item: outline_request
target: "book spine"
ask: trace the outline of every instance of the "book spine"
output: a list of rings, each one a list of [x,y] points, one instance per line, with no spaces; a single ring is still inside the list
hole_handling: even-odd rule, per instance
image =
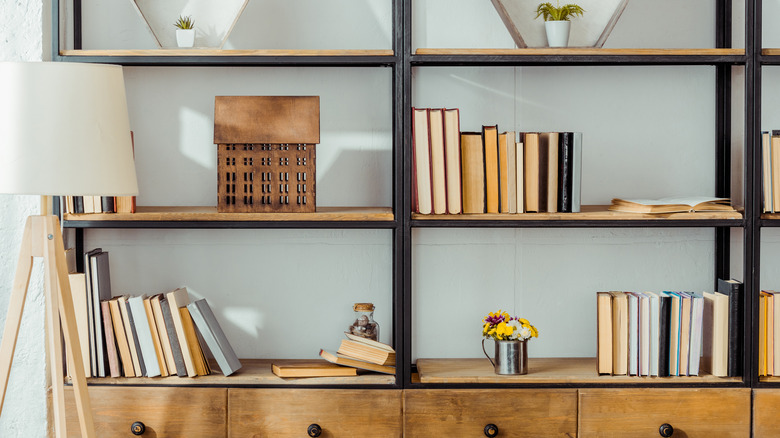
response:
[[[728,333],[728,377],[736,377],[742,375],[742,359],[743,351],[742,338],[742,327],[743,323],[742,316],[742,283],[732,283],[722,279],[718,279],[718,291],[727,294],[729,298]]]
[[[558,212],[571,212],[571,193],[572,187],[571,180],[572,176],[571,171],[571,155],[572,149],[570,133],[565,132],[560,134],[559,139],[559,152],[558,185],[559,194],[558,199]]]
[[[670,376],[669,369],[670,339],[671,299],[669,296],[661,296],[659,300],[659,344],[658,351],[659,355],[658,364],[658,377],[666,377]]]
[[[140,373],[137,377],[143,376],[147,376],[147,373],[143,356],[138,337],[135,320],[129,301],[125,302],[128,318],[129,326],[131,331],[131,335],[133,339],[133,343],[138,359],[140,369]]]
[[[580,132],[575,132],[572,136],[572,154],[571,169],[572,175],[571,182],[572,186],[571,193],[571,212],[581,212],[581,190],[582,168],[582,138],[583,134]]]
[[[181,377],[185,377],[188,375],[176,329],[171,312],[170,306],[166,298],[160,298],[161,309],[166,329],[169,339],[176,369],[176,374]]]
[[[105,213],[114,213],[115,211],[115,202],[114,197],[110,196],[103,196],[101,197],[101,201],[102,211]]]

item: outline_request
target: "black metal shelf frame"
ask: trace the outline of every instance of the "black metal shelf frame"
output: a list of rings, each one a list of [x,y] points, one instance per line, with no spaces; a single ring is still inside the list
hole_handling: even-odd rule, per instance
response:
[[[135,66],[232,66],[285,67],[376,67],[392,69],[393,205],[396,220],[377,222],[370,221],[220,222],[183,221],[179,222],[65,221],[63,226],[76,229],[77,250],[83,252],[84,231],[91,228],[247,228],[304,228],[391,229],[393,245],[393,339],[397,352],[397,372],[395,385],[342,385],[347,388],[544,387],[590,387],[586,384],[515,385],[423,384],[412,382],[414,367],[412,363],[412,229],[432,227],[637,228],[697,227],[715,229],[715,279],[729,276],[730,248],[730,231],[735,228],[743,228],[743,275],[746,307],[744,343],[745,347],[743,383],[703,384],[666,384],[662,383],[604,384],[611,387],[780,386],[757,381],[757,355],[758,303],[756,298],[759,274],[760,228],[780,226],[780,221],[760,220],[760,162],[757,158],[758,134],[760,127],[760,69],[762,65],[780,65],[780,55],[761,56],[761,0],[745,0],[745,55],[739,55],[518,55],[415,55],[412,49],[412,0],[393,0],[393,56],[187,56],[177,57],[153,56],[60,56],[60,0],[52,0],[52,59],[61,62],[96,62]],[[745,207],[743,220],[607,221],[446,221],[411,219],[411,142],[412,68],[446,66],[554,66],[665,65],[710,65],[716,68],[716,196],[729,196],[731,183],[731,70],[733,66],[745,66]],[[731,48],[731,29],[732,5],[730,0],[716,0],[716,48]],[[74,11],[74,48],[81,49],[81,0],[71,0]],[[339,385],[313,385],[310,387],[343,387]]]

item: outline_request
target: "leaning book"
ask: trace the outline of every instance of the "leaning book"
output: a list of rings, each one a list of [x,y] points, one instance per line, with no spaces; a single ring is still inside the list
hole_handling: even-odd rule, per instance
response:
[[[196,326],[206,343],[209,349],[214,356],[220,369],[225,376],[229,376],[241,368],[241,364],[239,360],[212,311],[205,299],[199,299],[187,305],[193,320]]]
[[[656,214],[686,212],[697,212],[714,211],[718,212],[729,211],[735,211],[728,198],[698,197],[683,197],[681,198],[641,199],[621,199],[617,198],[613,199],[611,204],[608,209],[612,211]]]

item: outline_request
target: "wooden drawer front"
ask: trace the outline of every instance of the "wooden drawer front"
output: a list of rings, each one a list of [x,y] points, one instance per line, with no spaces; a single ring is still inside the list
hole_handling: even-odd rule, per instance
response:
[[[404,437],[485,437],[485,426],[492,423],[498,427],[498,437],[542,436],[576,436],[576,416],[577,390],[480,389],[476,390],[433,390],[408,390],[404,392],[404,410],[405,414]]]
[[[674,436],[692,437],[746,437],[750,435],[750,389],[667,389],[648,388],[644,389],[581,389],[579,395],[579,432],[582,437],[601,436],[632,436],[660,437],[659,429],[662,424],[669,423],[674,429]]]
[[[228,392],[229,418],[229,436],[238,438],[255,437],[306,437],[308,427],[314,423],[322,428],[321,438],[346,437],[400,437],[402,430],[402,398],[400,390],[358,390],[294,389],[230,388]]]
[[[93,412],[97,437],[136,437],[131,432],[131,425],[138,420],[145,425],[147,431],[141,436],[156,437],[225,437],[227,433],[227,389],[221,388],[125,387],[94,386],[89,388],[90,400]],[[67,387],[66,391],[67,429],[69,437],[81,437],[76,406],[72,387]]]
[[[755,437],[767,437],[780,436],[780,415],[777,414],[780,412],[780,390],[776,389],[755,389],[753,392],[753,433]]]

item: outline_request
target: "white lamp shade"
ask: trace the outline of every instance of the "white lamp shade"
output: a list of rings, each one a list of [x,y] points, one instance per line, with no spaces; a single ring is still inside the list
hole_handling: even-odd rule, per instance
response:
[[[24,63],[0,63],[0,193],[64,196],[97,195],[114,196],[138,194],[122,66],[56,62],[42,62]]]

